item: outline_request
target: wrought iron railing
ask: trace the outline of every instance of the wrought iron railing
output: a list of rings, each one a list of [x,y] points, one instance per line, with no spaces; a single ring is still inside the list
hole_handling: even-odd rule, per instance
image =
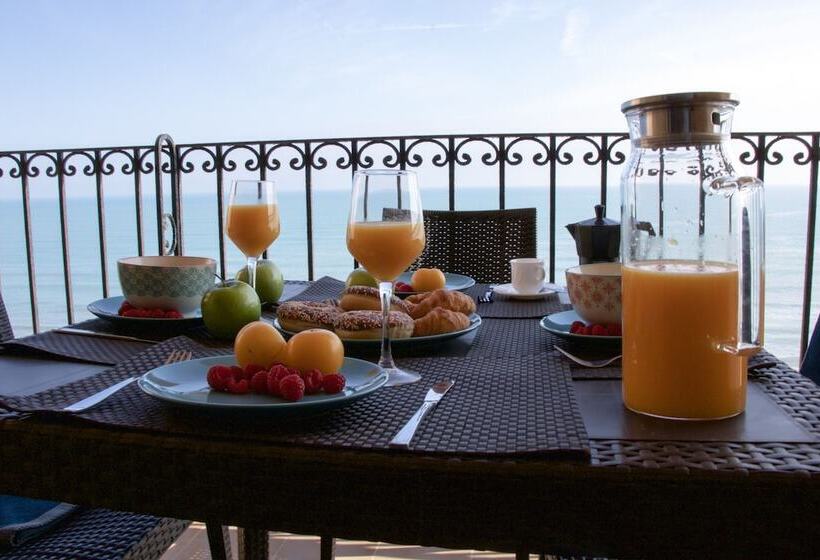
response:
[[[534,168],[544,177],[549,210],[547,215],[549,278],[555,280],[558,169],[577,166],[595,169],[601,204],[606,204],[612,173],[626,161],[628,138],[624,133],[543,133],[405,136],[175,144],[169,135],[160,135],[153,146],[34,150],[0,152],[0,192],[11,187],[2,180],[17,182],[21,190],[26,267],[32,330],[40,329],[31,219],[30,181],[42,175],[56,180],[66,312],[68,322],[74,322],[74,310],[68,221],[66,209],[66,178],[81,174],[95,181],[101,287],[104,297],[109,295],[107,228],[104,206],[106,180],[115,175],[124,177],[133,183],[137,248],[139,255],[146,253],[143,191],[146,180],[155,191],[157,250],[163,252],[163,221],[165,198],[170,195],[172,217],[179,232],[184,232],[184,212],[180,187],[186,175],[200,172],[213,179],[219,246],[219,265],[223,277],[226,271],[226,250],[223,227],[225,183],[227,174],[239,171],[263,178],[282,170],[300,174],[304,185],[307,273],[309,280],[314,278],[314,172],[331,168],[353,172],[359,169],[377,167],[412,169],[427,165],[447,172],[448,208],[456,209],[457,169],[478,166],[493,170],[497,187],[497,208],[506,207],[509,171],[522,165]],[[733,134],[738,161],[763,180],[769,167],[787,164],[803,169],[801,183],[808,186],[806,244],[803,278],[801,341],[800,350],[802,355],[812,322],[811,309],[820,141],[820,132],[754,132]],[[175,252],[184,253],[184,236],[178,234]]]

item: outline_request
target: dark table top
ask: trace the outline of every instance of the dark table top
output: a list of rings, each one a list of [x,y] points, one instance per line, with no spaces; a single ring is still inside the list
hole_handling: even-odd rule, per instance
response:
[[[808,440],[730,441],[684,434],[681,440],[662,435],[640,440],[658,426],[638,426],[618,404],[620,385],[618,380],[579,380],[574,382],[584,421],[592,440],[592,462],[588,465],[550,460],[500,460],[397,456],[381,453],[248,445],[245,441],[208,441],[30,418],[0,422],[0,491],[103,507],[251,527],[402,543],[462,547],[668,558],[694,556],[732,558],[812,556],[811,536],[820,522],[820,478],[820,443],[812,442],[820,432],[820,400],[815,386],[784,365],[759,372],[753,382],[754,400],[793,419]],[[29,394],[97,373],[105,366],[0,354],[0,394]]]

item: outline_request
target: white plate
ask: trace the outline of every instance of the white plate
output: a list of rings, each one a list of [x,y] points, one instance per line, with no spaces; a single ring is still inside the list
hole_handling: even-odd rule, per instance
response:
[[[148,395],[174,404],[225,409],[240,409],[285,411],[310,409],[314,410],[340,406],[362,397],[380,388],[387,380],[387,373],[377,365],[363,360],[345,357],[341,372],[346,378],[346,387],[342,392],[331,395],[323,393],[307,395],[300,401],[291,402],[272,396],[249,393],[242,395],[226,393],[210,390],[206,378],[208,369],[216,364],[236,365],[234,355],[225,355],[198,359],[164,365],[147,372],[138,379],[138,386]]]
[[[555,290],[550,289],[545,286],[542,288],[540,292],[533,294],[522,294],[516,291],[512,284],[503,284],[494,287],[493,292],[501,297],[509,299],[528,300],[536,300],[544,298],[555,293]]]

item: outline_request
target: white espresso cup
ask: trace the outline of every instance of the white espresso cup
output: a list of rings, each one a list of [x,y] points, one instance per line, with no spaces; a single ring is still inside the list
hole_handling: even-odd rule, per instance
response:
[[[545,276],[545,271],[543,259],[535,258],[517,258],[510,261],[511,268],[512,284],[516,292],[523,295],[530,295],[539,293],[544,286]]]

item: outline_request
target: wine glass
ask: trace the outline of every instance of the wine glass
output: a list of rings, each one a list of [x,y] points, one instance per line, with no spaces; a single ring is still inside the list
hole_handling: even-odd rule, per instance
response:
[[[425,246],[425,236],[421,201],[415,172],[392,170],[366,170],[356,172],[354,177],[351,207],[347,229],[347,246],[350,253],[378,280],[382,312],[382,337],[380,366],[388,372],[388,386],[414,382],[420,379],[419,374],[401,370],[395,366],[391,353],[388,318],[393,291],[393,282],[422,252]]]
[[[226,231],[228,236],[247,258],[249,283],[255,290],[257,260],[274,240],[278,238],[280,231],[280,221],[276,197],[275,185],[273,181],[259,180],[233,180],[231,189],[226,218]]]

